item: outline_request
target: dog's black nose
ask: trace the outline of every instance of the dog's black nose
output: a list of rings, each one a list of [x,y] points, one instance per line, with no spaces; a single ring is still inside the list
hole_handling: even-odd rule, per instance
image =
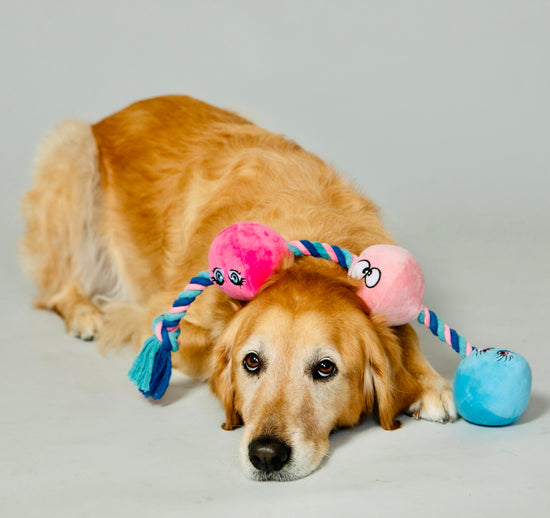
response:
[[[254,467],[267,473],[278,471],[289,461],[291,453],[291,448],[282,441],[274,437],[264,436],[252,440],[249,444],[249,458]]]

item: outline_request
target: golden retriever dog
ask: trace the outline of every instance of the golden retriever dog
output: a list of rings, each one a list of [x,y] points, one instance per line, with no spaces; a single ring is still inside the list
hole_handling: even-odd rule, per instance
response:
[[[21,244],[21,255],[39,290],[35,306],[55,311],[64,319],[68,332],[85,340],[98,339],[102,348],[130,342],[139,347],[150,333],[153,318],[169,310],[174,299],[194,275],[208,267],[208,248],[221,230],[238,221],[257,221],[272,227],[287,240],[305,239],[338,245],[358,255],[367,246],[392,242],[380,220],[376,207],[322,160],[285,137],[267,131],[237,115],[185,96],[167,96],[140,101],[92,125],[76,120],[64,121],[46,138],[37,157],[34,184],[22,203],[27,228]],[[444,422],[457,418],[449,384],[433,370],[420,351],[417,337],[410,324],[391,328],[381,317],[371,314],[356,293],[358,285],[339,265],[319,258],[303,257],[283,264],[250,303],[234,301],[215,288],[209,288],[191,307],[181,324],[180,350],[173,354],[173,366],[187,375],[207,381],[225,409],[225,429],[246,426],[239,454],[246,474],[256,480],[293,480],[315,471],[329,453],[329,434],[334,428],[354,426],[371,413],[385,430],[399,428],[398,413],[407,412],[418,418]]]

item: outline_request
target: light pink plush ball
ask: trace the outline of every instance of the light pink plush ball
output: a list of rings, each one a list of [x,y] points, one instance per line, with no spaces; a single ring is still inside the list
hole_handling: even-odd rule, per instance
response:
[[[350,277],[362,280],[358,293],[365,302],[372,314],[384,315],[390,325],[400,325],[416,320],[422,308],[424,293],[424,281],[421,268],[411,253],[403,248],[391,245],[374,245],[364,250],[352,264],[349,271]]]
[[[251,300],[259,289],[278,267],[284,257],[293,255],[286,245],[286,240],[268,226],[253,222],[241,222],[228,227],[217,236],[212,243],[209,253],[209,267],[211,278],[219,287],[222,291],[231,297],[240,300]]]

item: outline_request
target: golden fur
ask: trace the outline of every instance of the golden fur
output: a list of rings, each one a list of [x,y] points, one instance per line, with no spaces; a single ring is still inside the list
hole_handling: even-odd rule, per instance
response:
[[[271,226],[288,240],[306,239],[336,244],[358,254],[368,245],[392,242],[381,224],[376,207],[319,158],[284,137],[269,132],[232,113],[184,96],[168,96],[138,102],[93,125],[78,121],[65,121],[46,139],[38,155],[34,187],[25,197],[23,206],[27,229],[21,243],[22,257],[39,290],[36,306],[56,311],[65,320],[68,331],[85,339],[99,338],[102,347],[115,346],[130,340],[138,347],[149,334],[152,319],[170,308],[172,301],[193,275],[207,268],[207,254],[211,241],[222,229],[237,221],[258,221]],[[227,430],[246,423],[240,458],[248,476],[258,479],[296,479],[313,471],[328,453],[328,435],[334,427],[355,425],[363,416],[374,413],[385,430],[400,426],[395,416],[404,411],[432,420],[445,421],[456,417],[449,385],[428,365],[419,348],[416,334],[409,325],[390,329],[381,319],[370,316],[355,292],[357,286],[339,266],[321,259],[305,258],[284,265],[249,304],[238,303],[211,287],[193,304],[181,325],[180,350],[173,355],[174,367],[192,376],[207,380],[225,408]],[[336,364],[336,374],[324,381],[312,378],[312,368],[325,358]],[[261,358],[261,371],[255,376],[244,370],[242,361],[249,352]],[[259,455],[280,455],[283,467],[253,456],[259,438]],[[286,453],[274,454],[270,449],[284,448]]]

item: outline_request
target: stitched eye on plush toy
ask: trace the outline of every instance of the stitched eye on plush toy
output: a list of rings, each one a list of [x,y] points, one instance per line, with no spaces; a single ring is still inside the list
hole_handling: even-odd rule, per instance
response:
[[[261,361],[259,357],[256,353],[252,352],[246,355],[243,361],[243,365],[246,371],[252,374],[258,374],[260,370],[261,366]]]
[[[365,280],[365,285],[369,288],[373,288],[377,285],[380,280],[381,276],[381,271],[377,268],[370,268],[366,273],[364,278]]]
[[[224,284],[224,273],[222,269],[220,268],[214,268],[212,277],[212,281],[221,286],[222,285]]]
[[[244,279],[238,271],[234,270],[230,270],[229,273],[229,278],[232,283],[237,286],[240,286],[244,284]]]
[[[350,276],[355,279],[362,279],[364,278],[366,273],[370,268],[370,262],[367,260],[359,260],[354,266],[351,272],[350,271]]]
[[[381,271],[377,268],[371,267],[371,264],[368,260],[364,259],[357,262],[353,269],[351,273],[351,277],[357,279],[363,279],[365,286],[369,288],[373,288],[379,283],[381,276]]]
[[[496,353],[498,356],[498,360],[505,360],[507,361],[512,359],[514,355],[511,351],[505,350],[500,350]]]

